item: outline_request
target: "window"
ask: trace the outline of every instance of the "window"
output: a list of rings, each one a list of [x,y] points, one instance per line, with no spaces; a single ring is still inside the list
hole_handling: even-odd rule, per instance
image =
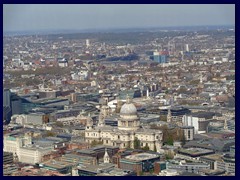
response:
[[[192,131],[188,130],[188,139],[192,138],[191,137],[191,132]]]

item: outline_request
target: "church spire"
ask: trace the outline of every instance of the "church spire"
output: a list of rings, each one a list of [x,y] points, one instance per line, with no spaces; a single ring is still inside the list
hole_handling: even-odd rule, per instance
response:
[[[126,96],[126,103],[129,104],[130,104],[130,100],[131,102],[130,97],[128,93]]]
[[[103,159],[104,157],[104,163],[110,163],[110,158],[107,151],[107,148],[105,148],[105,153]]]
[[[224,130],[228,130],[227,121],[227,119],[225,119],[224,122]]]
[[[170,106],[168,109],[167,120],[167,122],[170,123],[172,119],[171,110]]]

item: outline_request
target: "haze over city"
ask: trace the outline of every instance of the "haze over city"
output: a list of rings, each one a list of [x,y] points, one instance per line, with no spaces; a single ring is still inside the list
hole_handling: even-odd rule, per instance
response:
[[[4,5],[3,44],[3,176],[205,176],[235,176],[235,12],[234,5],[160,5]]]
[[[227,4],[170,4],[156,4],[152,5],[140,4],[120,4],[116,5],[110,4],[105,5],[93,4],[94,5],[86,4],[20,4],[16,5],[12,4],[3,4],[3,32],[14,31],[25,31],[48,30],[55,30],[59,29],[68,30],[96,29],[109,28],[121,28],[152,27],[183,26],[219,25],[235,25],[235,5]]]

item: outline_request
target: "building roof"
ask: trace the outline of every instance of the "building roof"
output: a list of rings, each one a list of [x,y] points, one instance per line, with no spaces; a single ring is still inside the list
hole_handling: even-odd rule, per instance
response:
[[[180,153],[184,153],[185,154],[197,156],[208,153],[214,153],[214,151],[212,150],[200,148],[189,148],[183,149],[183,148],[178,151]]]
[[[210,119],[216,114],[212,112],[199,111],[201,112],[192,113],[190,114],[194,117],[202,118],[209,119]]]
[[[120,114],[125,115],[136,115],[137,114],[137,110],[134,104],[130,103],[125,103],[122,107],[120,111]]]
[[[160,157],[160,155],[147,153],[140,153],[138,154],[130,155],[125,157],[125,159],[127,159],[137,161],[141,161],[151,159]]]

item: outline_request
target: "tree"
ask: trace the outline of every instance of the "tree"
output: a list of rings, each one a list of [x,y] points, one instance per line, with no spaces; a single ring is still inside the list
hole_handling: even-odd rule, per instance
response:
[[[102,145],[103,143],[104,142],[100,141],[93,140],[91,143],[91,147],[94,147],[98,145]]]
[[[128,143],[127,141],[127,147],[125,148],[130,149],[131,146],[129,141]]]
[[[186,139],[184,134],[183,133],[182,140],[182,145],[185,145],[186,143]]]
[[[149,151],[149,146],[146,144],[142,149],[145,151]]]
[[[165,156],[166,160],[173,159],[174,158],[174,154],[172,152],[168,151],[166,155],[165,153]]]
[[[149,172],[151,174],[153,174],[154,170],[152,169],[150,169]]]
[[[63,123],[58,121],[54,124],[59,127],[63,127]]]
[[[160,115],[160,120],[163,121],[167,121],[167,115]]]
[[[157,152],[157,149],[155,143],[154,146],[154,152]]]
[[[166,144],[171,145],[173,145],[173,137],[171,135],[167,137],[167,139]]]
[[[136,136],[134,139],[134,149],[140,149],[140,141]]]
[[[50,131],[47,131],[46,134],[46,136],[55,136],[55,133]]]

